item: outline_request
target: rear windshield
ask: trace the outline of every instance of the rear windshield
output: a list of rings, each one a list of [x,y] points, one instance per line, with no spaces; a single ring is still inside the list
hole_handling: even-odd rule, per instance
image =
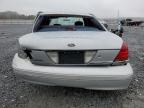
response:
[[[40,16],[35,24],[34,30],[32,31],[36,32],[40,32],[55,31],[96,31],[100,30],[101,31],[105,31],[105,30],[101,25],[95,18],[87,16],[81,16],[65,15],[57,16],[43,15],[41,16]]]

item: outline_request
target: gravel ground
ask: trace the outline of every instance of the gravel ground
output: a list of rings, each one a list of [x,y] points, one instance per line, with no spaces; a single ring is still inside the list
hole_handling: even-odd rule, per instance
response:
[[[16,78],[12,70],[11,64],[13,57],[17,50],[17,38],[31,31],[32,25],[24,24],[26,25],[19,25],[21,24],[15,25],[8,25],[4,24],[6,25],[0,25],[0,108],[143,108],[144,106],[144,50],[144,29],[135,27],[133,28],[125,28],[124,40],[128,41],[130,53],[130,61],[132,66],[134,70],[134,76],[133,80],[128,89],[129,90],[115,91],[100,91],[88,90],[77,88],[57,87],[53,87],[36,85],[21,81],[16,79]]]

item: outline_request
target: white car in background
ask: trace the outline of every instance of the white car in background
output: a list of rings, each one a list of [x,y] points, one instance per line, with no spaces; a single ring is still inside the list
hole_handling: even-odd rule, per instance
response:
[[[35,21],[32,33],[22,36],[19,40],[19,45],[20,47],[18,52],[15,56],[12,64],[15,74],[20,78],[26,81],[38,84],[54,86],[62,86],[77,87],[89,89],[102,90],[108,90],[127,89],[131,81],[133,75],[133,71],[130,64],[128,60],[128,47],[126,43],[122,39],[116,35],[106,30],[92,14],[74,13],[44,13],[40,12],[36,18]]]

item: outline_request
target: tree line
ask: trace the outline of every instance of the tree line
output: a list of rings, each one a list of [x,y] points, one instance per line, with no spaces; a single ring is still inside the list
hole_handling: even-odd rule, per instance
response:
[[[8,11],[4,12],[0,12],[0,19],[23,19],[30,20],[35,18],[35,16],[33,15],[28,15],[20,14],[16,12],[11,11]]]

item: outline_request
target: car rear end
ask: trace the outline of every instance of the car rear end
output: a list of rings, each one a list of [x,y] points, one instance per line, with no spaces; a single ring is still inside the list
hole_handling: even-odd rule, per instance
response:
[[[133,71],[128,61],[128,47],[126,43],[120,38],[115,35],[103,30],[101,31],[81,31],[77,31],[71,28],[67,31],[55,32],[45,32],[45,31],[33,33],[25,36],[19,39],[20,48],[18,54],[16,54],[13,60],[13,65],[14,71],[18,77],[22,79],[33,83],[46,85],[57,86],[65,86],[85,88],[88,89],[107,90],[126,89],[130,83],[131,79],[132,79]],[[84,21],[85,22],[86,18]]]

